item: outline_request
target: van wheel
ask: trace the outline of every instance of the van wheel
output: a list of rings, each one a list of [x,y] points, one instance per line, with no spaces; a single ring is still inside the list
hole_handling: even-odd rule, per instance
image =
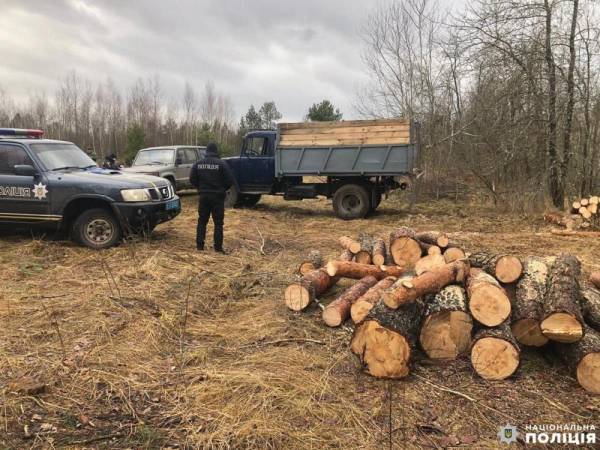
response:
[[[364,186],[352,184],[348,184],[339,188],[335,193],[333,197],[333,207],[336,214],[340,219],[349,220],[363,218],[367,215],[371,208],[370,193]]]
[[[77,218],[73,226],[73,232],[76,239],[80,244],[93,249],[105,249],[113,246],[121,239],[122,231],[120,226],[114,215],[107,210],[98,208],[85,211]]]

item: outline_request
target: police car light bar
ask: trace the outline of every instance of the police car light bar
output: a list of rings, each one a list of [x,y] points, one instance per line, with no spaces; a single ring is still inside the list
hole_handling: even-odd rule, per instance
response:
[[[0,128],[0,136],[14,136],[27,137],[38,138],[38,139],[42,137],[44,133],[42,130],[30,129],[3,128]]]

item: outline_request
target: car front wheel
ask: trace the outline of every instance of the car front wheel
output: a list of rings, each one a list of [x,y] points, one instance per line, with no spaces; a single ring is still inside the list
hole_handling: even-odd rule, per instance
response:
[[[104,249],[114,246],[121,239],[122,231],[118,222],[112,213],[104,209],[97,208],[85,211],[78,217],[73,226],[73,232],[76,239],[80,244],[93,249]]]

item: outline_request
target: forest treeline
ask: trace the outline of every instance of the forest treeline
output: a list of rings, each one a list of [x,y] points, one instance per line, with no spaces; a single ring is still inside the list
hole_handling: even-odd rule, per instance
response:
[[[446,11],[445,3],[432,0],[396,0],[379,5],[362,23],[363,57],[370,82],[356,93],[356,115],[363,117],[411,117],[421,123],[421,184],[427,193],[439,196],[458,196],[474,192],[483,193],[494,203],[520,209],[553,205],[561,208],[570,196],[584,196],[600,192],[599,170],[600,156],[600,3],[590,0],[472,0],[460,11]],[[245,131],[255,128],[272,128],[281,117],[274,102],[267,101],[260,107],[251,106],[241,118],[235,116],[232,99],[209,82],[200,88],[187,83],[179,99],[167,98],[159,76],[141,79],[125,90],[108,79],[96,86],[73,71],[66,75],[53,95],[33,94],[27,102],[15,103],[8,92],[0,88],[0,125],[19,127],[42,127],[48,136],[72,141],[102,157],[115,151],[122,159],[128,159],[141,146],[180,144],[204,144],[211,140],[219,141],[226,154],[235,152]],[[314,120],[341,118],[341,113],[332,104],[311,107]]]

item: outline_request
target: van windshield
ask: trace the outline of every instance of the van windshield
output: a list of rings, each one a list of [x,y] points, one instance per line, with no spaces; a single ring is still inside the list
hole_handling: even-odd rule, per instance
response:
[[[173,164],[174,158],[174,149],[151,149],[149,150],[143,150],[139,152],[132,166],[157,165],[166,165]]]
[[[47,170],[76,169],[88,169],[93,167],[97,167],[97,164],[83,151],[74,144],[58,143],[41,143],[39,144],[29,144],[32,150],[38,157]]]

